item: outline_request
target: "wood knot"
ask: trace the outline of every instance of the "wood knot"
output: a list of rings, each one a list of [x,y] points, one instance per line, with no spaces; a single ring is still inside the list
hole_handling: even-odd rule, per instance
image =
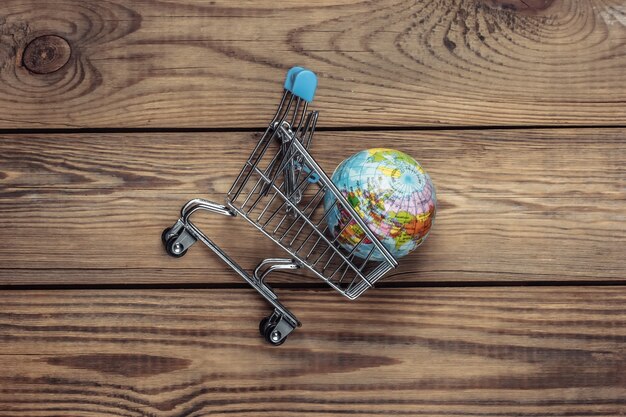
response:
[[[71,48],[68,42],[61,37],[54,35],[45,35],[34,39],[28,44],[24,50],[22,61],[24,66],[30,71],[37,74],[48,74],[56,71],[60,69],[69,61],[71,54]]]

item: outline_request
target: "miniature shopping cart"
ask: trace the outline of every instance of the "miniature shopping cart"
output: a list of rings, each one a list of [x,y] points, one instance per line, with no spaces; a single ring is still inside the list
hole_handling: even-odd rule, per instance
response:
[[[272,271],[306,268],[349,299],[355,299],[398,263],[369,229],[350,204],[308,152],[318,117],[318,112],[307,112],[307,108],[315,93],[317,79],[314,72],[295,66],[287,73],[283,96],[274,116],[227,194],[225,206],[202,199],[193,199],[182,207],[180,219],[170,228],[164,230],[162,237],[167,253],[179,258],[198,240],[207,246],[266,299],[274,308],[273,314],[261,320],[259,329],[263,337],[272,345],[280,345],[300,323],[290,311],[280,303],[277,296],[266,282],[267,277]],[[262,260],[250,275],[190,221],[192,214],[202,210],[229,216],[241,216],[289,254],[290,258],[270,258]],[[364,232],[354,246],[347,249],[341,245],[337,238],[343,231],[332,233],[328,229],[326,218],[331,210],[324,211],[324,200],[328,193],[336,200],[335,204],[349,219],[345,227],[358,225]],[[358,249],[361,244],[373,247],[365,257]]]

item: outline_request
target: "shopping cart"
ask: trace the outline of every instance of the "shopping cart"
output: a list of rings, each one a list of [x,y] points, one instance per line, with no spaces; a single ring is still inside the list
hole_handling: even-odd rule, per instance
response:
[[[390,270],[397,266],[397,261],[370,230],[350,204],[308,152],[318,119],[318,112],[307,112],[308,104],[312,101],[317,85],[317,79],[314,72],[296,66],[288,71],[284,86],[284,93],[273,118],[227,194],[225,206],[202,199],[194,199],[182,206],[180,219],[171,227],[163,230],[162,239],[168,254],[175,257],[183,256],[198,239],[211,249],[229,266],[263,296],[274,308],[273,314],[261,320],[259,328],[262,336],[272,345],[280,345],[301,322],[283,305],[266,281],[267,276],[274,271],[293,270],[304,267],[349,299],[355,299]],[[262,260],[250,275],[191,222],[190,218],[196,211],[207,211],[233,217],[239,215],[288,253],[291,258],[270,258]],[[363,237],[354,243],[353,247],[344,248],[336,239],[343,231],[330,233],[325,219],[332,210],[325,211],[323,201],[329,192],[336,200],[335,204],[349,220],[343,227],[358,227],[364,231]],[[356,255],[360,244],[367,244],[371,249],[365,257]]]

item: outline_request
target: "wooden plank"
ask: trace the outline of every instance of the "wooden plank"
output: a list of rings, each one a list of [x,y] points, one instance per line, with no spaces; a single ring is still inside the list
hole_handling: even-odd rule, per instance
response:
[[[242,416],[415,415],[618,416],[626,414],[626,288],[621,287],[596,287],[474,288],[374,290],[353,304],[328,291],[285,291],[280,293],[304,323],[280,348],[268,346],[258,335],[257,321],[268,309],[251,291],[235,290],[185,291],[10,291],[0,293],[0,416],[102,415],[119,416],[182,416],[219,415]]]
[[[328,172],[353,151],[381,145],[404,150],[422,162],[438,187],[439,213],[431,237],[420,249],[404,260],[390,279],[402,281],[593,280],[624,279],[626,231],[625,226],[626,137],[624,129],[536,130],[406,132],[319,132],[311,150]],[[214,255],[198,245],[179,261],[165,255],[160,240],[161,229],[174,223],[181,205],[190,198],[201,196],[221,202],[256,139],[252,133],[0,135],[0,226],[6,243],[0,247],[0,282],[5,285],[36,284],[242,282]],[[243,220],[208,215],[197,217],[199,226],[234,255],[243,266],[252,267],[263,257],[285,255]],[[301,282],[302,275],[283,275],[277,280]]]
[[[323,111],[320,124],[326,126],[538,125],[543,124],[613,125],[626,123],[626,33],[623,0],[493,0],[465,2],[455,0],[362,2],[355,0],[334,1],[282,2],[280,7],[268,0],[249,2],[174,0],[166,2],[121,0],[101,1],[66,0],[62,1],[3,0],[0,23],[0,128],[101,127],[221,127],[262,126],[274,111],[284,73],[293,63],[308,66],[320,74],[317,107]],[[32,40],[51,35],[67,40],[65,46],[47,40],[23,53]]]

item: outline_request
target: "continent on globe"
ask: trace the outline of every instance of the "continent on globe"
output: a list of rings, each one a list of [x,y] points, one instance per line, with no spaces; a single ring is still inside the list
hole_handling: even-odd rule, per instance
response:
[[[332,181],[372,232],[378,238],[394,257],[399,258],[406,255],[418,247],[426,238],[432,226],[436,212],[436,195],[435,188],[429,176],[415,159],[400,151],[384,148],[374,148],[359,152],[342,162],[336,169],[332,176]],[[383,255],[367,237],[364,231],[341,205],[332,193],[327,193],[324,199],[325,216],[329,232],[346,251],[353,253],[359,258],[380,261],[384,260]]]

